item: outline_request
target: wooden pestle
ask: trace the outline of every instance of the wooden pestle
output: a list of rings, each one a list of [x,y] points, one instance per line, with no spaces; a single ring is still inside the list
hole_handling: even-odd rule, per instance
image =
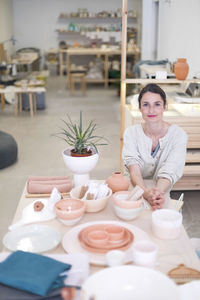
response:
[[[141,198],[142,194],[143,196],[144,190],[142,188],[137,185],[135,187],[130,193],[126,199],[126,201],[136,201]]]

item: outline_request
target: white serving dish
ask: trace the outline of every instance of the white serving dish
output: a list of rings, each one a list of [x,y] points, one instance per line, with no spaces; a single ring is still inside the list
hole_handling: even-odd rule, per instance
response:
[[[130,300],[136,299],[139,300],[180,300],[177,287],[175,283],[163,273],[147,268],[135,266],[116,266],[116,267],[104,269],[92,275],[83,283],[81,293],[81,300],[88,300],[92,299],[99,300],[123,300],[121,299]]]
[[[181,231],[182,219],[182,214],[174,210],[170,209],[159,209],[161,210],[157,210],[152,213],[152,228],[153,234],[157,237],[161,239],[177,239],[179,236]]]
[[[38,253],[45,252],[50,250],[54,248],[60,243],[61,239],[61,235],[58,231],[51,227],[46,225],[25,225],[27,226],[17,228],[10,232],[6,233],[6,234],[3,239],[3,243],[6,248],[12,251],[20,250],[29,252]]]

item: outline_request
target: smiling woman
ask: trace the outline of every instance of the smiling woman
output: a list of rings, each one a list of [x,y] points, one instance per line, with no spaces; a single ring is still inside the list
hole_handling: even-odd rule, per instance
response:
[[[130,176],[133,186],[138,185],[145,191],[143,197],[149,202],[153,209],[161,208],[168,205],[164,194],[170,191],[174,184],[182,175],[185,163],[186,152],[187,136],[183,129],[175,125],[171,125],[163,120],[163,114],[167,105],[165,92],[156,84],[149,84],[141,90],[138,98],[139,106],[144,123],[132,126],[126,129],[124,136],[124,145],[122,153],[124,163],[130,174]],[[154,187],[150,189],[146,187],[144,179],[152,179],[154,183]]]

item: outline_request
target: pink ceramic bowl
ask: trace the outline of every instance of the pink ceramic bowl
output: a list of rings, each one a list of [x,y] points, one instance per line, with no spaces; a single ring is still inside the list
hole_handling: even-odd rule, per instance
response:
[[[138,208],[142,206],[143,199],[142,196],[139,200],[135,201],[130,200],[126,200],[129,195],[130,195],[130,191],[119,191],[121,192],[117,192],[112,195],[112,200],[114,205],[121,208],[128,209]]]
[[[59,201],[55,204],[54,209],[57,216],[60,220],[61,221],[67,225],[72,225],[79,221],[80,219],[83,215],[85,211],[85,203],[82,201],[78,199],[75,199],[67,198]],[[69,224],[68,222],[69,220]]]
[[[112,193],[112,191],[109,187],[109,193],[106,197],[93,200],[80,200],[83,201],[86,203],[86,212],[97,212],[103,210],[106,206],[108,202],[111,197]],[[79,186],[74,188],[70,191],[70,196],[73,198],[79,199],[80,194],[81,190],[81,188],[83,187]]]
[[[109,237],[107,233],[103,230],[94,230],[90,232],[88,232],[87,238],[90,246],[98,248],[97,247],[105,246],[108,243]]]

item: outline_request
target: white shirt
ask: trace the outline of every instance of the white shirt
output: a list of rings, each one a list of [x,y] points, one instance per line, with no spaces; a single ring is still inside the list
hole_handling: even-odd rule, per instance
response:
[[[122,154],[125,166],[128,167],[133,164],[139,165],[142,175],[144,179],[152,179],[156,181],[160,177],[169,179],[171,183],[171,188],[178,180],[182,176],[185,164],[186,154],[187,136],[183,129],[176,125],[171,125],[168,130],[164,137],[159,139],[160,148],[155,157],[154,158],[151,156],[152,148],[152,139],[145,134],[141,124],[137,124],[126,129],[124,135],[124,144]]]

